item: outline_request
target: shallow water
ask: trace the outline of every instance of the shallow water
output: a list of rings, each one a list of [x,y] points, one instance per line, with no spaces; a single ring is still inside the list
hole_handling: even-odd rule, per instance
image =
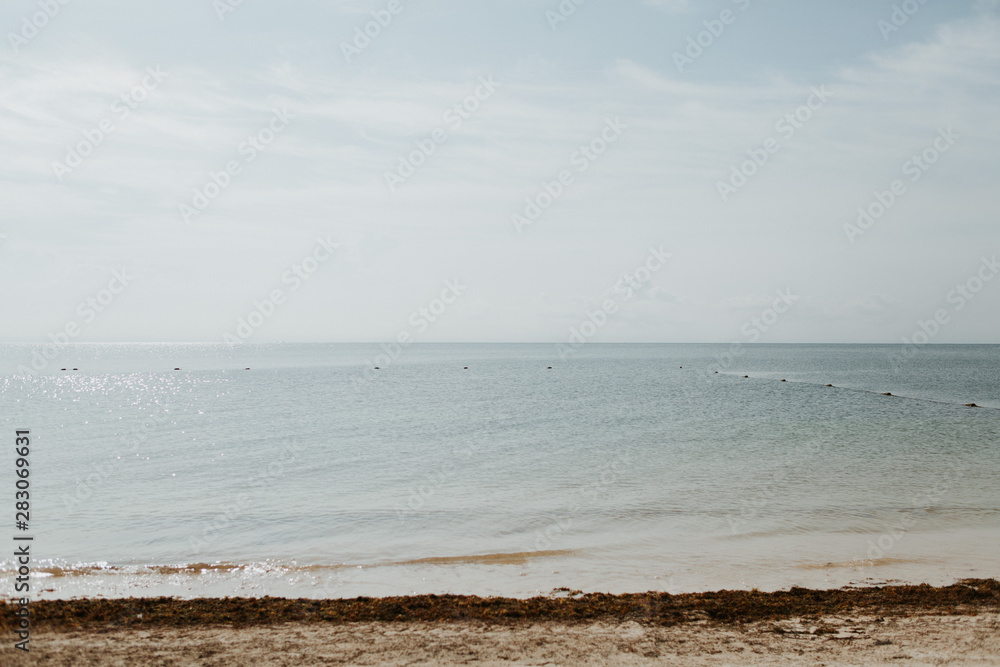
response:
[[[829,586],[896,580],[944,583],[965,577],[1000,576],[1000,346],[926,346],[901,363],[896,345],[759,345],[732,350],[724,345],[588,345],[562,360],[553,345],[414,345],[393,358],[371,345],[71,345],[36,376],[15,370],[31,363],[33,346],[0,344],[0,412],[12,445],[15,429],[30,428],[33,555],[45,598],[84,595],[270,595],[322,597],[434,592],[529,595],[559,587],[613,592],[659,590],[672,592],[741,587]],[[13,594],[12,560],[2,562],[0,591]],[[5,475],[13,488],[13,454]]]

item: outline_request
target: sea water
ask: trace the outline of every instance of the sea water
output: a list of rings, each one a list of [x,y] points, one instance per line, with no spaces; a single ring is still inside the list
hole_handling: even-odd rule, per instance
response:
[[[433,593],[526,596],[562,589],[617,592],[838,586],[901,582],[949,583],[966,577],[1000,577],[1000,345],[924,346],[902,356],[898,345],[584,345],[568,353],[551,344],[415,344],[406,348],[342,344],[78,344],[67,346],[39,372],[27,372],[40,346],[0,344],[0,437],[9,443],[0,481],[7,490],[8,540],[15,536],[15,429],[30,429],[30,528],[34,593],[47,598],[138,595],[335,597]],[[0,592],[12,597],[16,563],[9,557],[0,562]]]

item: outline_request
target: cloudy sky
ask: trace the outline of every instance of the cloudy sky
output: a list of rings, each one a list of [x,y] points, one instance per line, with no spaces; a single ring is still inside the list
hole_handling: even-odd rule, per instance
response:
[[[221,341],[242,319],[253,321],[250,341],[383,341],[409,329],[421,307],[437,314],[416,334],[421,341],[558,341],[611,302],[614,307],[591,340],[607,342],[747,342],[747,323],[763,315],[771,322],[759,342],[897,342],[943,309],[948,316],[934,342],[997,342],[1000,282],[988,261],[999,251],[1000,7],[987,1],[785,0],[475,0],[5,0],[0,9],[0,297],[2,341],[41,341],[73,324],[79,341]],[[780,293],[793,296],[776,322],[766,314]]]

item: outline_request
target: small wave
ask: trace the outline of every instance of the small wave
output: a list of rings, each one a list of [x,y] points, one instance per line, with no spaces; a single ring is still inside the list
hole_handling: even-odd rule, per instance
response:
[[[223,562],[210,564],[200,563],[169,565],[111,565],[103,563],[37,567],[32,571],[40,576],[60,578],[96,575],[124,575],[147,574],[168,575],[189,574],[199,575],[208,572],[232,572],[239,571],[276,572],[285,572],[293,570],[332,569],[346,566],[314,566],[300,567],[292,565],[288,566],[272,563],[239,564]],[[7,563],[0,567],[0,572],[13,571]]]
[[[922,562],[915,559],[907,559],[884,557],[883,558],[867,559],[862,559],[851,561],[819,563],[810,563],[800,564],[795,567],[802,569],[818,570],[840,568],[875,567],[902,564],[909,564]]]
[[[478,564],[500,564],[523,565],[531,559],[564,556],[574,554],[575,550],[551,550],[549,551],[541,551],[485,554],[465,556],[433,557],[394,562],[390,565],[420,565],[424,564],[437,565]]]
[[[164,576],[183,575],[198,576],[217,573],[229,574],[239,572],[260,574],[318,572],[337,570],[348,568],[366,568],[397,566],[428,565],[492,564],[499,565],[522,565],[533,559],[573,555],[573,550],[541,551],[434,557],[366,564],[323,564],[301,565],[294,563],[264,562],[252,563],[237,563],[227,562],[160,565],[112,565],[105,563],[91,563],[59,566],[47,565],[35,568],[34,572],[40,576],[58,578],[108,575],[113,576],[157,575]],[[5,562],[0,568],[0,573],[16,571],[14,567]]]

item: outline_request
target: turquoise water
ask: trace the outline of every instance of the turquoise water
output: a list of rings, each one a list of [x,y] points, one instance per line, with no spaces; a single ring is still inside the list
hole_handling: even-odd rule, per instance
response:
[[[62,350],[40,374],[26,375],[35,346],[0,344],[0,414],[12,445],[15,429],[31,429],[32,531],[42,597],[86,595],[275,595],[315,597],[435,592],[530,595],[560,587],[612,592],[864,584],[892,581],[943,583],[970,576],[1000,576],[1000,346],[925,346],[901,362],[897,346],[835,345],[586,345],[564,360],[553,345],[417,345],[387,354],[376,345],[78,344]],[[11,560],[0,564],[3,593],[12,594]],[[13,451],[2,478],[13,489]]]

